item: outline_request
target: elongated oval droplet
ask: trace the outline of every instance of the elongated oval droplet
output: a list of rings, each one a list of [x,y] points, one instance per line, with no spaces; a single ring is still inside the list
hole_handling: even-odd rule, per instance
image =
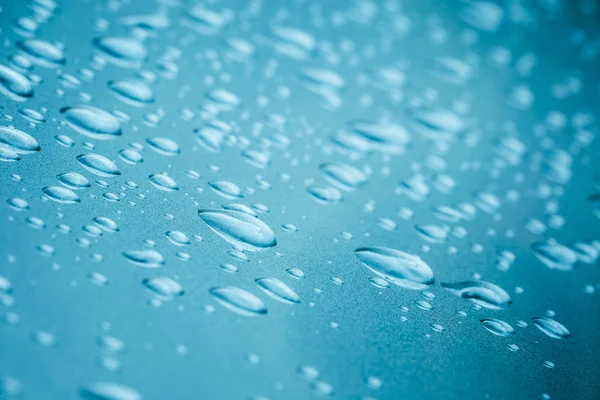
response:
[[[263,278],[255,280],[258,287],[271,297],[281,302],[288,304],[298,304],[301,302],[299,297],[296,292],[284,283],[278,279],[274,278]]]
[[[201,219],[216,233],[221,237],[233,245],[237,246],[249,251],[256,251],[266,249],[277,245],[275,235],[271,228],[257,218],[251,216],[242,212],[229,210],[200,210],[198,213]]]
[[[136,106],[142,106],[153,103],[155,99],[151,88],[144,82],[140,80],[132,80],[128,80],[112,81],[108,83],[109,87],[119,99],[129,104]]]
[[[442,287],[451,293],[459,297],[471,300],[474,303],[486,308],[494,310],[499,310],[508,308],[513,303],[508,293],[498,286],[486,281],[478,280],[476,281],[468,281],[453,283],[441,283]]]
[[[78,203],[81,201],[77,194],[71,190],[65,187],[57,186],[52,186],[50,187],[46,187],[42,189],[45,197],[56,202],[66,204],[71,204]]]
[[[549,337],[555,339],[565,339],[570,337],[571,335],[568,329],[563,325],[557,321],[553,319],[546,317],[538,317],[532,319],[535,326],[541,331]]]
[[[170,177],[164,173],[160,173],[156,174],[149,175],[149,180],[153,186],[160,190],[170,192],[179,190],[179,187],[175,181]]]
[[[67,187],[71,189],[78,190],[85,189],[91,187],[91,185],[87,178],[80,174],[75,172],[68,172],[56,176],[60,183]]]
[[[321,204],[337,204],[341,202],[343,198],[342,194],[339,190],[334,187],[328,186],[311,186],[307,188],[307,191],[315,201]]]
[[[363,247],[355,250],[355,254],[366,267],[377,275],[396,285],[409,289],[416,290],[423,290],[430,286],[434,281],[434,275],[431,269],[420,257],[394,249],[383,247]]]
[[[78,162],[87,170],[99,176],[108,177],[112,177],[116,176],[121,175],[121,173],[113,162],[107,158],[98,154],[91,153],[87,154],[83,154],[78,156],[77,157]]]
[[[577,253],[565,246],[558,243],[539,242],[531,244],[531,248],[537,258],[549,268],[564,271],[572,270],[578,260]]]
[[[114,36],[112,37],[103,37],[94,39],[93,42],[94,46],[106,57],[109,62],[122,67],[137,67],[145,60],[147,53],[145,46],[139,41],[131,37],[126,37]]]
[[[78,105],[71,107],[63,107],[60,111],[67,124],[77,132],[91,138],[99,140],[111,140],[122,135],[121,127],[119,121],[111,114],[99,108],[87,105]]]
[[[145,141],[150,145],[150,148],[160,154],[167,156],[174,156],[180,153],[180,146],[173,140],[168,138],[160,137],[156,137],[154,138],[150,138]]]
[[[17,42],[17,47],[27,55],[32,61],[41,66],[48,68],[56,67],[65,64],[66,60],[62,47],[40,39],[29,39]]]
[[[484,328],[493,334],[499,336],[507,337],[515,333],[514,328],[507,323],[501,320],[495,319],[482,319],[480,322]]]
[[[218,194],[222,197],[230,200],[232,199],[236,199],[244,197],[241,190],[237,185],[232,182],[228,181],[214,181],[208,183],[211,188],[214,192]]]
[[[4,65],[0,65],[0,92],[13,100],[22,101],[32,97],[34,93],[32,84],[24,75]]]
[[[358,169],[347,164],[335,163],[327,163],[321,165],[320,168],[329,182],[340,189],[347,191],[351,191],[355,190],[364,184],[367,180],[367,175]]]
[[[163,265],[165,262],[163,257],[158,251],[150,249],[145,249],[143,250],[135,250],[123,252],[123,255],[127,260],[135,265],[145,268],[157,268]]]
[[[30,135],[22,131],[9,127],[0,127],[0,147],[4,147],[7,148],[13,152],[19,154],[31,154],[40,151],[39,143]]]
[[[255,295],[245,290],[232,286],[227,286],[223,287],[216,287],[209,290],[209,293],[221,304],[230,310],[244,316],[258,316],[267,314],[267,310],[262,300]]]
[[[90,400],[141,400],[143,399],[142,395],[132,388],[126,386],[121,384],[100,382],[98,383],[90,384],[80,390],[80,395],[83,399]]]
[[[147,289],[151,291],[153,295],[164,301],[171,300],[176,297],[182,296],[184,293],[183,287],[177,282],[172,279],[164,277],[155,277],[151,278],[143,279],[142,283]]]

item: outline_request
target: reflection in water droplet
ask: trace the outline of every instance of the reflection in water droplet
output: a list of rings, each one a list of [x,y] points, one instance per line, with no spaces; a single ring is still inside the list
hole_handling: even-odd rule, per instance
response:
[[[277,300],[284,303],[291,304],[298,304],[301,302],[299,297],[294,290],[281,281],[275,278],[262,278],[256,280],[256,283],[259,287],[262,290],[268,295]]]
[[[253,217],[241,212],[228,210],[199,210],[198,214],[203,221],[216,233],[221,237],[233,245],[249,251],[256,251],[275,246],[277,244],[275,235],[271,228],[257,218]]]
[[[253,294],[237,287],[231,286],[227,286],[223,287],[216,287],[209,290],[209,293],[221,304],[232,311],[245,316],[257,316],[267,314],[267,311],[262,300]]]
[[[360,248],[355,250],[355,254],[364,265],[370,270],[382,278],[394,284],[408,289],[419,290],[425,289],[435,282],[433,272],[427,264],[417,256],[393,249],[382,247]]]

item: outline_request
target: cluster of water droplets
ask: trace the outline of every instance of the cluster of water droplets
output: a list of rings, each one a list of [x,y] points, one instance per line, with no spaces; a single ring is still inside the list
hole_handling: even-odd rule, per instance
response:
[[[95,328],[96,363],[103,371],[75,375],[80,381],[67,395],[85,399],[136,400],[154,397],[153,390],[127,371],[142,368],[151,351],[172,346],[178,356],[201,360],[204,352],[217,348],[229,366],[238,346],[227,346],[235,329],[251,364],[261,368],[261,358],[251,347],[286,343],[300,354],[279,353],[269,397],[325,396],[394,398],[404,385],[398,375],[407,364],[384,363],[384,352],[412,332],[407,346],[417,348],[448,340],[455,347],[498,345],[490,351],[515,352],[525,348],[544,368],[561,370],[565,349],[582,336],[587,316],[570,314],[576,286],[584,309],[595,310],[591,296],[600,286],[595,270],[600,254],[600,181],[597,174],[597,116],[591,104],[598,99],[598,83],[588,70],[600,48],[584,29],[561,26],[560,51],[577,61],[569,70],[548,55],[541,37],[566,9],[583,19],[595,19],[600,11],[590,2],[543,1],[535,7],[522,2],[458,1],[438,11],[393,0],[323,4],[307,2],[273,6],[260,0],[234,6],[223,1],[191,6],[179,1],[161,0],[143,5],[117,0],[98,6],[30,0],[19,6],[0,8],[5,54],[0,64],[0,159],[4,197],[0,299],[8,344],[17,346],[23,336],[44,350],[49,363],[58,363],[60,350],[74,355]],[[6,364],[0,372],[0,397],[40,392],[35,383]],[[352,346],[367,355],[364,365],[326,371],[329,359],[353,353]],[[65,320],[35,309],[39,290],[50,304],[67,309]],[[205,325],[222,327],[223,335],[208,329],[200,346],[182,332]],[[561,391],[544,378],[534,388],[543,399]],[[125,346],[128,324],[133,325],[144,346]],[[173,336],[158,342],[150,340],[169,325]],[[314,343],[327,344],[324,355],[305,352]],[[94,306],[80,322],[77,295],[86,306]],[[221,384],[217,397],[230,397],[237,389]],[[533,368],[528,371],[532,381],[546,371]],[[244,397],[266,388],[243,387]],[[67,359],[76,366],[86,361],[82,355]],[[19,353],[12,349],[6,358],[16,362]],[[395,347],[388,361],[402,356]],[[423,387],[414,397],[431,395]],[[63,23],[69,34],[57,35]],[[469,368],[486,370],[484,362]]]

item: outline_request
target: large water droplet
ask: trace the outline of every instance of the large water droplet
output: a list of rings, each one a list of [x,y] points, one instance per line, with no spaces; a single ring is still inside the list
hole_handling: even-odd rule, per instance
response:
[[[106,57],[108,61],[116,65],[124,67],[138,67],[145,60],[147,52],[143,44],[139,41],[130,37],[101,37],[93,40],[94,46]]]
[[[257,316],[267,314],[267,310],[260,298],[249,292],[234,286],[226,286],[224,287],[216,287],[209,290],[209,293],[215,297],[217,301],[227,308],[241,315],[248,316]]]
[[[498,286],[486,281],[478,280],[476,281],[468,281],[453,283],[441,283],[442,287],[451,293],[459,297],[471,300],[474,303],[486,308],[495,310],[506,309],[513,303],[508,293]]]
[[[278,279],[274,278],[263,278],[255,280],[260,289],[264,291],[268,295],[273,298],[281,302],[289,304],[298,304],[301,302],[299,297],[294,290]]]
[[[152,185],[160,190],[169,192],[174,191],[178,191],[179,187],[175,181],[170,177],[164,173],[160,173],[156,174],[149,175],[149,180],[152,184]]]
[[[554,269],[565,271],[571,270],[578,260],[577,253],[569,248],[558,243],[538,242],[531,245],[534,255],[548,267]]]
[[[325,175],[329,182],[340,189],[348,191],[356,190],[367,181],[367,175],[358,169],[348,164],[334,163],[320,164],[320,169]]]
[[[142,106],[153,103],[155,101],[152,89],[143,81],[130,79],[131,80],[110,81],[108,85],[119,99],[129,104],[136,106]]]
[[[143,399],[142,395],[132,388],[126,386],[121,384],[100,382],[88,385],[80,390],[80,395],[83,399],[92,400],[141,400]]]
[[[22,101],[32,97],[34,93],[32,84],[24,75],[10,68],[0,64],[0,92],[14,100]]]
[[[107,158],[98,154],[90,153],[88,154],[84,154],[77,156],[77,159],[82,166],[87,170],[99,176],[108,177],[112,177],[116,176],[121,175],[121,173],[113,162]]]
[[[569,338],[571,335],[569,331],[565,326],[553,319],[546,317],[539,317],[537,318],[533,318],[532,320],[537,328],[549,337],[555,339],[562,339]]]
[[[129,261],[134,264],[141,267],[146,268],[157,268],[161,266],[165,263],[163,256],[155,250],[149,249],[142,250],[135,250],[123,252],[124,257]]]
[[[484,328],[495,335],[506,337],[511,335],[515,333],[514,328],[506,322],[496,319],[482,319],[480,322]]]
[[[31,154],[39,151],[40,149],[39,143],[30,135],[22,131],[9,127],[0,127],[0,147],[11,151],[18,154]]]
[[[77,105],[72,107],[65,107],[60,110],[63,117],[70,127],[79,133],[92,138],[100,140],[111,140],[122,135],[121,127],[119,121],[111,114],[101,109],[87,105]]]
[[[58,186],[52,186],[50,187],[46,187],[42,189],[43,192],[46,197],[47,198],[56,202],[67,204],[71,204],[78,203],[81,201],[77,194],[71,190],[67,188]]]
[[[56,67],[65,64],[66,60],[62,48],[59,46],[43,40],[37,39],[30,39],[17,42],[17,46],[34,62],[39,65],[45,67]]]
[[[143,279],[142,284],[154,294],[158,298],[163,301],[171,300],[176,297],[184,295],[183,287],[177,282],[169,278],[163,277],[154,277],[152,278]]]
[[[256,251],[265,249],[277,245],[275,235],[271,228],[257,218],[251,216],[242,212],[227,210],[200,210],[198,213],[201,219],[216,233],[231,244],[250,251]]]
[[[364,265],[377,275],[396,285],[406,288],[416,290],[423,290],[430,286],[434,281],[434,275],[431,269],[420,257],[397,250],[384,247],[363,247],[355,250],[355,254]]]
[[[74,172],[67,172],[69,173],[64,173],[57,176],[57,178],[60,182],[62,184],[71,189],[78,190],[85,189],[91,187],[90,182],[82,175],[78,173]]]

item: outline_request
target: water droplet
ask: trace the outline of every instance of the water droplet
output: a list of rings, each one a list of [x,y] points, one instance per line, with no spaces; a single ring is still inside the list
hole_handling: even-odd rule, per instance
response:
[[[40,39],[29,39],[17,42],[17,47],[35,63],[43,67],[50,68],[56,67],[65,64],[66,61],[65,56],[61,47]]]
[[[71,189],[78,190],[85,189],[91,187],[91,185],[87,179],[82,175],[78,173],[74,172],[62,173],[64,174],[57,175],[57,179],[61,182],[60,183]]]
[[[184,293],[183,287],[177,282],[169,278],[163,277],[155,277],[151,278],[143,279],[142,283],[145,287],[151,291],[153,295],[154,295],[163,301],[167,301],[183,295]]]
[[[451,293],[459,297],[471,300],[473,303],[486,308],[494,310],[499,310],[508,308],[513,303],[508,293],[498,286],[489,282],[478,280],[476,281],[468,281],[453,283],[441,283],[442,287]]]
[[[335,186],[342,190],[351,191],[358,189],[361,186],[367,181],[367,175],[358,169],[347,164],[335,163],[320,164],[320,169],[325,175],[328,181]]]
[[[268,295],[273,298],[281,302],[289,304],[298,304],[301,302],[299,297],[294,290],[281,281],[275,278],[262,278],[256,280],[256,283],[259,287],[262,290]]]
[[[42,190],[45,196],[49,199],[60,203],[67,204],[71,204],[78,203],[81,201],[77,194],[71,190],[67,188],[58,186],[53,186],[49,187],[42,188]]]
[[[82,154],[76,157],[78,162],[87,170],[99,176],[106,177],[112,177],[116,176],[121,175],[121,173],[113,162],[107,158],[101,155],[92,153]]]
[[[150,145],[150,148],[160,154],[167,156],[174,156],[180,153],[180,148],[178,144],[174,140],[167,138],[159,137],[154,138],[150,138],[145,141]]]
[[[169,231],[165,233],[165,234],[169,241],[174,244],[178,246],[183,246],[190,245],[191,243],[187,235],[180,231]]]
[[[152,89],[144,82],[140,80],[128,79],[130,80],[110,81],[108,84],[109,87],[117,97],[128,104],[136,106],[143,106],[149,104],[154,103],[155,99]]]
[[[549,337],[555,339],[565,339],[570,337],[571,335],[568,329],[563,325],[555,320],[551,318],[545,317],[538,317],[532,319],[535,326],[541,331]]]
[[[231,286],[227,286],[223,287],[216,287],[209,290],[209,293],[221,304],[232,311],[244,316],[257,316],[267,314],[267,311],[262,300],[253,294],[237,287]]]
[[[142,250],[135,250],[123,252],[124,257],[129,261],[134,264],[141,267],[146,268],[157,268],[161,266],[165,263],[163,256],[155,250],[147,249]]]
[[[99,108],[87,105],[78,105],[71,107],[63,107],[60,111],[67,124],[77,132],[85,136],[99,140],[111,140],[122,135],[121,127],[119,121],[111,114]]]
[[[386,122],[382,122],[378,123],[366,121],[353,121],[349,123],[349,128],[356,134],[367,141],[370,150],[379,151],[389,153],[398,153],[404,150],[411,140],[410,136],[404,128],[397,124]]]
[[[118,37],[105,37],[97,38],[92,41],[94,45],[108,61],[118,66],[125,67],[138,67],[145,60],[147,53],[146,49],[142,43],[135,39],[130,37]]]
[[[165,173],[159,173],[155,174],[149,175],[149,180],[153,186],[160,190],[169,192],[174,191],[178,191],[179,187],[175,181]]]
[[[9,127],[0,127],[0,148],[4,148],[18,154],[31,154],[40,151],[40,147],[37,141],[30,135],[22,131]]]
[[[408,289],[419,290],[427,289],[434,281],[433,270],[422,260],[418,256],[409,254],[398,250],[382,247],[375,247],[367,248],[360,248],[355,250],[355,254],[363,264],[373,272],[382,278],[394,284]]]
[[[307,188],[307,192],[311,195],[314,200],[321,204],[336,204],[341,202],[343,197],[341,192],[337,189],[333,187],[327,186],[326,187],[320,186],[311,186]]]
[[[578,259],[577,254],[569,248],[558,243],[538,242],[531,245],[534,255],[548,267],[554,269],[565,271],[572,270]]]
[[[271,228],[257,218],[253,217],[241,212],[228,210],[200,210],[198,213],[201,219],[216,233],[221,237],[233,245],[249,251],[256,251],[275,246],[277,244],[275,235]]]
[[[34,93],[33,87],[29,79],[20,73],[10,68],[0,64],[0,92],[13,100],[22,101],[32,97]]]
[[[235,184],[229,181],[214,181],[207,184],[212,188],[214,192],[227,199],[235,199],[244,197],[242,193],[240,188]]]
[[[83,399],[94,400],[143,400],[143,396],[134,389],[122,384],[100,382],[88,385],[80,390],[80,395]]]
[[[496,319],[483,319],[480,321],[484,328],[493,334],[496,335],[505,337],[515,333],[514,328],[507,323],[503,321]]]

